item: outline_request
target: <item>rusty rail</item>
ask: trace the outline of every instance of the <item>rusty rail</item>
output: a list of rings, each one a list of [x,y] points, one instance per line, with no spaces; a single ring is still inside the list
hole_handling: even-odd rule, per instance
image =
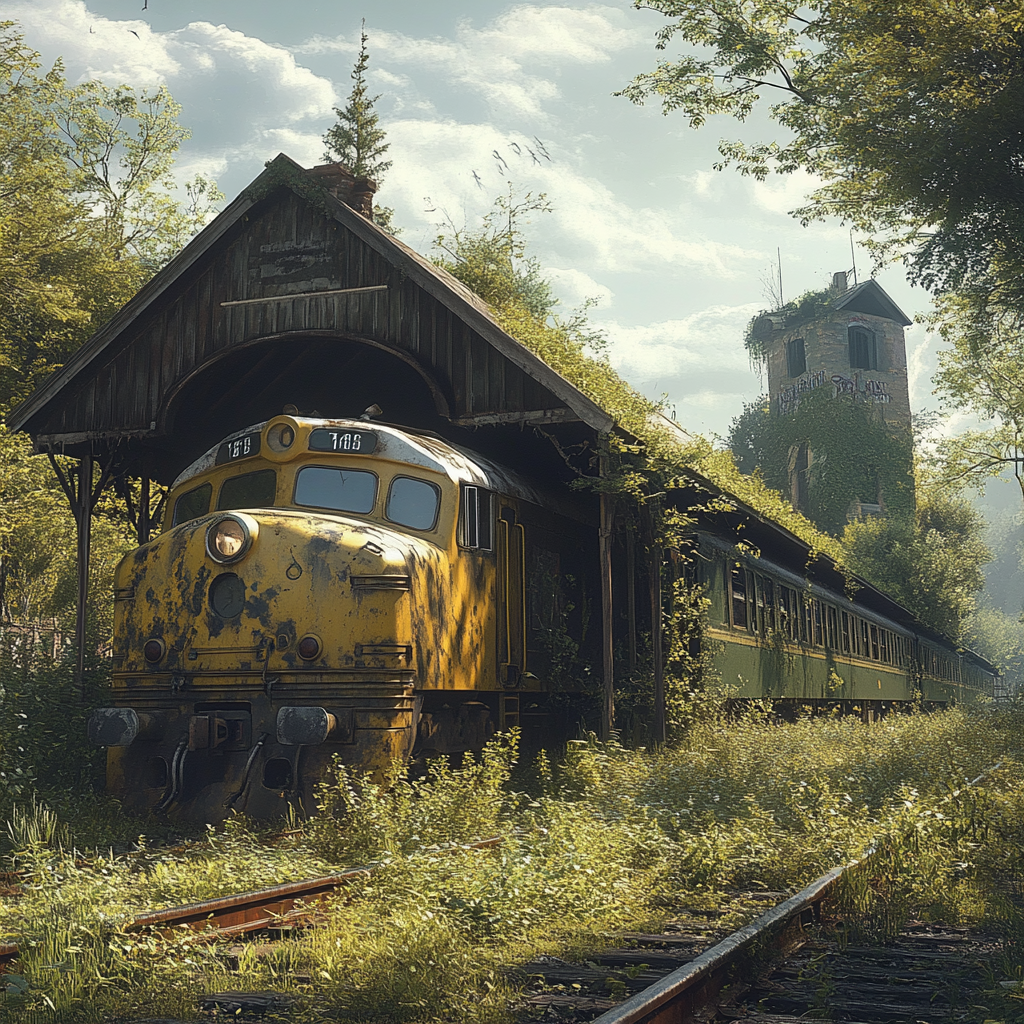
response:
[[[777,946],[784,946],[796,930],[801,931],[809,916],[816,921],[820,916],[820,904],[829,895],[846,872],[863,864],[869,854],[847,865],[830,870],[795,895],[768,911],[752,923],[740,929],[694,959],[597,1018],[592,1024],[680,1024],[691,1019],[696,1010],[710,1002],[728,981],[729,970],[743,953],[762,940],[773,942]]]
[[[337,874],[299,881],[142,914],[126,924],[123,930],[128,933],[151,932],[169,934],[179,927],[202,933],[202,938],[208,941],[222,940],[260,931],[300,926],[311,923],[317,904],[345,885],[371,874],[377,865],[369,865]],[[482,850],[502,845],[503,837],[498,836],[474,843],[424,852],[450,853],[460,850]],[[18,944],[0,944],[0,973],[19,956]]]
[[[124,927],[127,932],[155,931],[165,933],[182,927],[201,932],[211,940],[229,938],[253,932],[308,923],[315,906],[340,888],[372,873],[376,865],[368,865],[337,874],[283,884],[268,888],[161,910],[141,915]],[[474,843],[436,850],[440,853],[471,849],[485,849],[500,846],[504,839],[499,836]]]
[[[830,870],[792,897],[779,904],[745,927],[740,929],[694,959],[595,1019],[591,1024],[681,1024],[692,1019],[695,1010],[708,1004],[727,983],[729,972],[743,954],[758,942],[765,942],[781,950],[801,932],[808,919],[820,920],[820,905],[834,890],[846,873],[865,866],[873,859],[877,851],[874,846],[854,861]],[[974,787],[1003,764],[1001,759],[964,785],[968,788]]]
[[[156,931],[166,934],[176,928],[186,928],[209,933],[211,938],[225,938],[294,923],[307,916],[310,909],[342,886],[369,875],[372,869],[360,868],[338,874],[283,884],[263,889],[152,912],[138,916],[125,927],[126,932]],[[296,910],[296,904],[303,904],[302,909]]]

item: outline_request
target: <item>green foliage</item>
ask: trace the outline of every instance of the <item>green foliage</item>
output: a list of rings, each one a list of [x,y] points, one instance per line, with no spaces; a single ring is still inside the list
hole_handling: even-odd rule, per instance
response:
[[[46,457],[33,455],[30,440],[24,435],[13,435],[0,424],[0,504],[5,512],[0,520],[0,622],[40,623],[45,620],[52,629],[70,630],[77,585],[74,518]],[[117,561],[134,546],[126,523],[111,510],[103,507],[93,521],[93,550],[90,583],[97,593],[109,593]],[[108,639],[113,615],[108,603],[102,603],[93,610],[97,617],[96,628],[103,644]]]
[[[675,581],[666,631],[669,639],[665,660],[666,728],[669,741],[678,741],[694,728],[696,723],[718,715],[728,697],[714,666],[724,646],[710,636],[707,627],[710,602],[703,587],[695,586],[692,581],[684,578]]]
[[[517,729],[493,739],[478,758],[468,754],[466,766],[453,769],[444,757],[430,761],[424,778],[407,779],[407,766],[395,761],[383,783],[375,782],[369,774],[354,773],[338,760],[332,777],[318,784],[318,815],[310,826],[310,841],[320,853],[335,860],[364,861],[432,845],[470,842],[494,836],[505,797],[503,786],[509,779],[517,754],[519,737]]]
[[[539,261],[528,255],[524,228],[532,214],[552,212],[545,193],[534,196],[531,192],[521,196],[510,186],[508,195],[500,195],[477,229],[458,228],[449,220],[435,241],[436,263],[470,288],[487,303],[498,311],[515,306],[543,322],[553,315],[559,301],[553,297],[549,281],[542,279]]]
[[[799,9],[773,0],[731,0],[713,5],[701,0],[645,0],[636,5],[660,11],[671,21],[657,33],[659,50],[680,42],[685,54],[660,61],[657,70],[638,76],[623,93],[635,102],[657,97],[666,113],[679,110],[696,129],[715,113],[745,120],[764,98],[770,97],[767,114],[783,129],[784,142],[720,143],[722,161],[762,180],[773,168],[783,174],[803,169],[824,182],[797,213],[805,221],[836,216],[877,237],[876,244],[891,254],[908,245],[911,270],[924,285],[940,292],[959,287],[997,262],[1020,260],[1012,241],[1024,232],[1019,203],[1014,198],[1019,182],[1021,98],[1024,83],[1019,5],[1011,0],[992,3],[974,0],[952,6],[940,0],[872,4],[863,0],[819,0]]]
[[[982,540],[984,521],[972,504],[937,480],[924,478],[918,481],[916,511],[913,518],[890,516],[851,523],[842,537],[849,567],[909,608],[926,624],[955,640],[964,641],[978,592],[984,588],[983,566],[992,556]]]
[[[943,297],[931,321],[949,347],[939,353],[939,369],[935,377],[936,389],[946,407],[974,411],[995,424],[941,441],[937,447],[937,458],[944,478],[955,485],[966,483],[981,487],[992,477],[1012,471],[1024,495],[1021,457],[1024,426],[1024,310],[1009,309],[992,288],[979,288]]]
[[[1024,693],[1024,624],[1019,617],[1014,617],[997,608],[983,606],[976,608],[967,622],[965,642],[968,647],[982,655],[998,667],[1003,676],[1002,685],[1010,693]]]
[[[832,302],[835,296],[833,289],[828,288],[806,292],[797,298],[775,309],[761,311],[749,320],[743,339],[744,346],[753,360],[762,360],[767,357],[766,340],[755,333],[754,326],[761,317],[768,315],[784,318],[786,330],[797,330],[803,325],[827,318],[832,312]]]
[[[971,924],[1007,914],[999,889],[1024,876],[1024,766],[1020,764],[1024,711],[1014,706],[891,717],[868,728],[853,718],[815,718],[777,727],[762,710],[732,722],[710,711],[696,714],[690,734],[674,748],[649,753],[591,740],[574,742],[563,762],[538,761],[532,797],[507,788],[515,745],[499,739],[477,763],[411,784],[396,773],[391,791],[342,777],[328,797],[346,816],[316,818],[303,835],[269,836],[236,819],[197,842],[171,849],[142,845],[127,855],[77,849],[60,819],[40,806],[17,812],[10,826],[11,865],[25,873],[23,896],[0,901],[0,932],[23,947],[18,977],[0,1006],[0,1021],[19,1021],[49,1010],[55,1019],[94,1022],[125,1016],[191,1018],[199,993],[230,989],[287,991],[299,997],[296,1024],[331,1017],[384,1022],[453,1019],[492,1024],[506,1020],[517,986],[507,967],[542,954],[584,959],[617,941],[613,932],[660,928],[685,906],[725,910],[724,927],[739,927],[763,908],[736,895],[745,888],[790,891],[881,841],[888,858],[849,899],[878,933],[908,914]],[[325,908],[321,925],[264,954],[254,946],[238,955],[237,969],[229,974],[221,949],[186,936],[140,936],[122,932],[123,922],[138,912],[352,866],[333,852],[378,860],[374,874],[355,882]],[[504,839],[496,849],[468,850],[458,844],[496,833]],[[964,785],[1001,758],[981,791]]]
[[[895,519],[908,519],[913,513],[914,497],[910,438],[902,435],[874,415],[871,406],[838,395],[835,399],[827,387],[802,394],[797,409],[785,415],[773,415],[766,396],[746,405],[742,414],[733,421],[729,437],[729,446],[741,471],[752,473],[758,470],[768,486],[784,492],[789,490],[789,477],[795,451],[806,445],[814,453],[806,474],[807,516],[817,526],[835,536],[841,535],[852,507],[858,499],[871,502],[880,494],[888,515]]]
[[[513,190],[507,198],[502,196],[477,230],[449,228],[437,238],[435,262],[474,290],[489,304],[498,324],[614,417],[619,425],[640,441],[637,445],[613,433],[610,439],[610,486],[640,500],[674,485],[689,468],[697,471],[769,519],[781,524],[809,543],[812,549],[841,559],[840,544],[819,530],[759,477],[741,474],[730,454],[714,448],[706,438],[683,434],[661,415],[659,406],[638,393],[618,375],[608,360],[603,337],[587,320],[587,306],[566,318],[557,317],[549,286],[540,280],[538,264],[528,257],[524,225],[528,214],[548,211],[547,197],[528,194],[519,199]]]
[[[176,122],[180,109],[164,89],[138,93],[126,86],[109,87],[93,80],[74,87],[65,81],[60,63],[41,75],[39,55],[25,45],[13,22],[0,22],[0,413],[23,399],[115,312],[206,221],[211,205],[223,197],[212,183],[198,177],[185,185],[187,203],[175,199],[171,168],[175,152],[189,133]]]
[[[665,113],[681,111],[696,129],[712,114],[727,114],[742,122],[764,99],[784,141],[720,142],[721,167],[731,164],[762,181],[770,172],[806,171],[822,182],[796,214],[804,223],[836,216],[865,233],[878,261],[903,259],[913,278],[941,297],[934,323],[952,347],[943,357],[937,384],[948,405],[1000,420],[993,430],[971,432],[942,446],[949,478],[979,480],[1016,464],[1021,425],[1020,337],[1024,304],[1024,257],[1017,241],[1024,233],[1024,209],[1018,200],[1024,131],[1024,45],[1019,4],[1012,0],[970,0],[952,5],[940,0],[905,0],[879,5],[863,0],[817,0],[798,9],[777,1],[637,0],[636,6],[659,10],[671,20],[657,33],[659,50],[681,42],[685,55],[660,61],[656,70],[637,77],[622,93],[636,103],[657,97]]]
[[[365,76],[369,61],[364,20],[362,25],[359,54],[351,75],[354,84],[346,106],[334,110],[337,120],[324,136],[325,153],[323,160],[342,162],[355,176],[372,178],[380,187],[384,174],[392,167],[392,161],[382,159],[391,145],[386,142],[386,131],[379,126],[379,116],[373,107],[380,96],[368,96]],[[389,233],[398,234],[392,223],[394,212],[390,207],[377,206],[374,211],[374,221]]]
[[[389,147],[384,130],[379,127],[379,116],[373,108],[378,96],[368,96],[365,76],[369,61],[364,20],[361,34],[359,54],[351,75],[354,84],[345,108],[334,108],[338,120],[324,136],[325,161],[341,161],[354,175],[369,177],[379,181],[393,163],[382,159]]]

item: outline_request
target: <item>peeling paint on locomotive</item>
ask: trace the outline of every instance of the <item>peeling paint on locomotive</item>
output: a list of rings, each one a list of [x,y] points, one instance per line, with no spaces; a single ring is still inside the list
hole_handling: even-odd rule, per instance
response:
[[[508,507],[552,502],[515,475],[437,439],[374,423],[281,416],[231,435],[182,473],[171,488],[166,531],[124,559],[115,574],[114,699],[160,725],[108,750],[108,787],[135,809],[157,808],[186,818],[214,821],[235,810],[259,817],[282,815],[289,805],[312,812],[314,786],[337,754],[348,765],[379,772],[417,747],[436,753],[479,748],[499,722],[504,682],[499,642],[501,546],[471,549],[457,542],[461,484],[491,490]],[[374,497],[358,512],[298,505],[297,474],[309,467],[374,476]],[[398,479],[432,486],[438,503],[432,525],[405,526],[389,519],[390,486]],[[253,478],[269,471],[275,480],[260,506],[237,509],[218,495],[243,492]],[[294,743],[278,723],[306,720],[331,723],[321,743]],[[334,448],[338,437],[360,437],[361,451]],[[315,430],[336,438],[330,451],[316,450]],[[188,497],[209,484],[206,509]],[[147,661],[148,641],[159,641],[160,658]],[[229,528],[224,555],[215,547],[227,521]],[[541,681],[524,674],[518,684],[540,689]]]

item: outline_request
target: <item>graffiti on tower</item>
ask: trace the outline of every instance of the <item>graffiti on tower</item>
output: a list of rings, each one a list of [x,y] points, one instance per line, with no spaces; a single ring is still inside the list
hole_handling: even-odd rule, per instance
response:
[[[827,379],[825,370],[821,370],[806,375],[780,390],[776,398],[779,415],[785,415],[794,411],[798,407],[801,395],[830,383],[833,389],[833,399],[842,395],[859,395],[863,400],[876,404],[889,404],[891,400],[886,381],[874,379],[861,380],[858,373],[851,378],[837,373]]]

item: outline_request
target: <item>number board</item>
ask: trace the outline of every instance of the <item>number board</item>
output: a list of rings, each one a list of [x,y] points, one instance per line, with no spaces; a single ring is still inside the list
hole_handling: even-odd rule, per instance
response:
[[[312,431],[309,437],[309,450],[313,451],[334,452],[352,454],[372,454],[377,447],[378,439],[376,432],[355,430],[340,430],[324,428],[317,428]]]
[[[260,451],[261,439],[260,433],[256,432],[222,443],[219,448],[216,459],[216,465],[233,462],[257,455]]]

